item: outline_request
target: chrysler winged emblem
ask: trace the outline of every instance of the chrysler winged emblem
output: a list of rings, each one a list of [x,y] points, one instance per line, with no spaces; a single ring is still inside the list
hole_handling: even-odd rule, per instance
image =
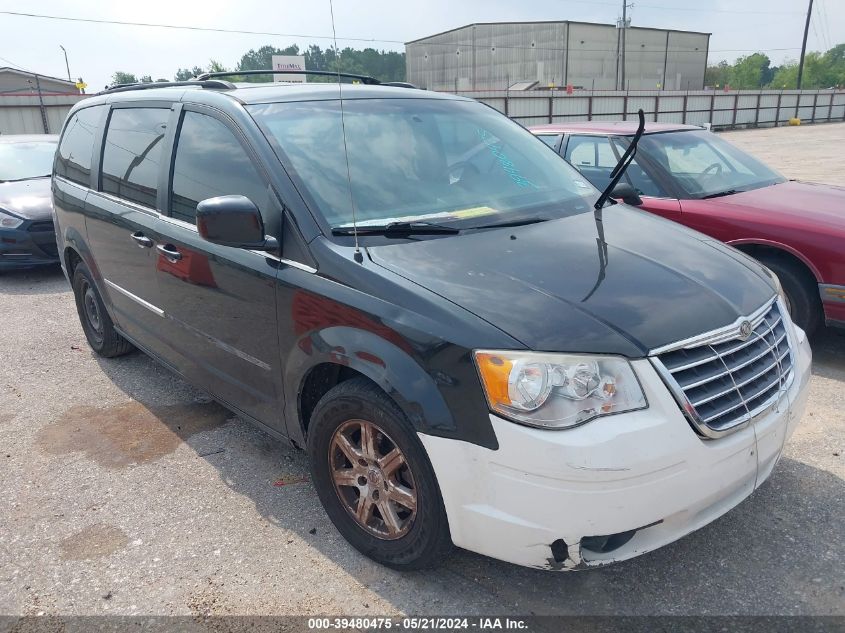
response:
[[[740,339],[744,340],[748,339],[752,332],[752,326],[750,322],[746,320],[741,323],[739,330]]]

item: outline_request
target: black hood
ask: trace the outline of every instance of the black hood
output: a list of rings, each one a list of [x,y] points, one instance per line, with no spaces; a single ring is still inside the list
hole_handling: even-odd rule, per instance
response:
[[[43,177],[19,181],[4,182],[0,183],[0,210],[4,210],[26,220],[49,220],[52,216],[50,177]]]
[[[469,310],[534,350],[606,353],[640,358],[652,349],[724,326],[755,311],[774,295],[774,287],[760,266],[732,249],[684,227],[620,204],[603,210],[604,246],[600,240],[592,212],[521,227],[478,231],[459,236],[368,248],[373,261]]]

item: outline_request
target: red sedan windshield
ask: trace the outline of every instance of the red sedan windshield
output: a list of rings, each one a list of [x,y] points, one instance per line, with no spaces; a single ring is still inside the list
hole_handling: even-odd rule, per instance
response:
[[[638,150],[659,167],[666,171],[691,198],[704,198],[730,192],[746,191],[784,182],[785,178],[759,161],[720,138],[715,133],[703,131],[679,131],[644,135],[640,142]]]

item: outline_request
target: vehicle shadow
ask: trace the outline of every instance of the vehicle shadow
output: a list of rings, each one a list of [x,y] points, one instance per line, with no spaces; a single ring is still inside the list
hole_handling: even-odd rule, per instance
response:
[[[13,295],[28,295],[55,294],[69,291],[70,287],[64,277],[61,267],[57,265],[23,270],[12,270],[0,271],[0,294]]]
[[[845,380],[845,329],[832,328],[823,328],[810,339],[813,354],[813,374],[835,379]]]
[[[708,526],[660,550],[614,566],[577,573],[555,573],[519,567],[457,549],[437,570],[401,573],[379,566],[355,551],[338,534],[326,516],[311,485],[306,456],[225,411],[217,405],[200,404],[199,393],[140,353],[117,359],[98,359],[101,369],[121,389],[144,406],[218,472],[220,479],[236,493],[250,500],[256,511],[279,532],[271,530],[266,551],[280,557],[291,556],[283,544],[295,535],[313,555],[321,555],[402,612],[429,614],[741,614],[842,613],[845,602],[841,571],[844,562],[841,527],[845,523],[844,482],[830,472],[784,457],[769,481],[738,507]],[[172,417],[161,403],[162,393],[173,394],[185,407],[225,423],[184,425],[185,413]]]

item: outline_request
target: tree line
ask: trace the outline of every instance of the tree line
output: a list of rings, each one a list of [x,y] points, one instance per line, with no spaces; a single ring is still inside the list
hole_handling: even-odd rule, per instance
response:
[[[705,75],[705,85],[717,88],[728,86],[732,89],[758,89],[762,88],[781,89],[793,89],[797,88],[798,61],[790,60],[779,66],[772,66],[770,58],[763,53],[757,53],[740,57],[732,63],[725,61],[707,67]],[[845,86],[845,44],[840,44],[824,52],[810,52],[806,54],[802,82],[802,89],[821,89]]]
[[[383,81],[405,81],[405,54],[401,52],[379,50],[368,48],[360,50],[347,47],[341,50],[338,57],[334,48],[323,49],[319,46],[312,44],[305,49],[292,45],[282,49],[267,45],[247,51],[233,68],[226,68],[221,62],[211,59],[206,67],[198,66],[179,68],[173,77],[173,81],[185,81],[205,72],[231,72],[272,68],[272,55],[304,55],[306,69],[369,75]],[[151,83],[155,80],[149,75],[140,75],[123,71],[116,71],[112,77],[112,84],[140,83]],[[268,77],[249,75],[242,76],[234,75],[227,79],[231,81],[260,82],[268,81]],[[308,77],[309,82],[328,81],[332,78]],[[169,80],[158,77],[157,82]]]

